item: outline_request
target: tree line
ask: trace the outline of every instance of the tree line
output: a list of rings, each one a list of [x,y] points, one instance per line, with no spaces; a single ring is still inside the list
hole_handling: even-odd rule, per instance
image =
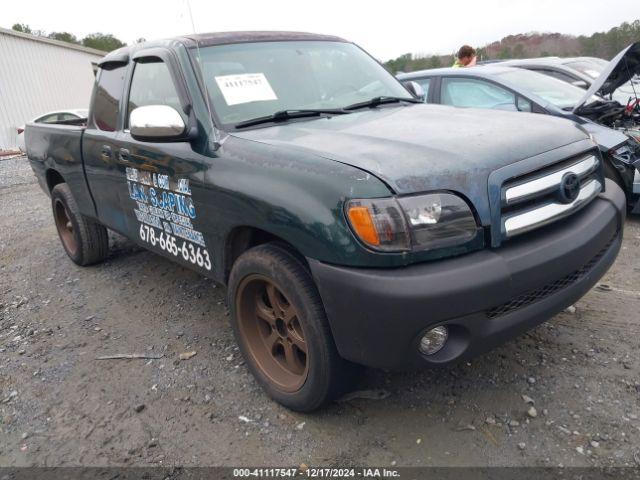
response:
[[[605,32],[597,32],[589,36],[573,36],[556,33],[532,33],[507,36],[500,40],[477,48],[478,57],[482,60],[537,57],[554,55],[563,57],[572,56],[592,56],[609,59],[629,44],[640,40],[640,19],[630,23],[625,22]],[[16,23],[12,26],[13,30],[92,48],[108,52],[126,45],[112,34],[92,33],[80,39],[70,32],[48,32],[33,29],[27,24]],[[455,58],[455,53],[443,55],[420,55],[407,53],[384,63],[385,67],[393,73],[436,68],[451,66]],[[140,42],[145,40],[142,38],[135,41]]]
[[[633,42],[640,41],[640,19],[632,22],[625,22],[605,32],[597,32],[589,36],[574,36],[557,33],[534,33],[511,35],[476,49],[480,60],[527,58],[550,56],[570,57],[577,56],[591,56],[607,59],[611,59],[622,49]],[[455,52],[447,55],[420,55],[407,53],[384,63],[385,67],[394,74],[401,71],[405,72],[451,66],[455,59]]]
[[[126,44],[111,34],[98,33],[92,33],[80,39],[70,32],[52,32],[48,33],[42,30],[33,29],[27,24],[16,23],[11,27],[15,31],[35,35],[91,48],[107,52],[117,49],[126,45]]]

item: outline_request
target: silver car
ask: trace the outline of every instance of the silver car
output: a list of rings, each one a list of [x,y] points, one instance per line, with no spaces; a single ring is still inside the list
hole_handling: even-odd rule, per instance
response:
[[[39,116],[28,123],[59,123],[79,121],[87,118],[88,114],[88,109],[72,109],[50,112]],[[23,152],[25,152],[25,142],[24,135],[25,125],[17,128],[17,144],[19,149]]]

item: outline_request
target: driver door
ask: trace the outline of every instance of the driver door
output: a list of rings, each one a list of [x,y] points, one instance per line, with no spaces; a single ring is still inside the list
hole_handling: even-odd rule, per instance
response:
[[[115,154],[128,190],[128,196],[122,199],[121,209],[125,212],[128,236],[142,243],[148,248],[174,260],[202,270],[206,273],[211,271],[211,260],[202,235],[195,225],[196,213],[191,188],[200,182],[202,169],[201,158],[195,154],[189,141],[177,141],[139,140],[132,136],[129,127],[130,114],[138,107],[162,105],[172,107],[188,125],[188,117],[183,107],[186,103],[183,97],[185,89],[178,86],[179,77],[169,58],[163,55],[157,54],[152,56],[135,58],[131,80],[127,93],[124,125]]]

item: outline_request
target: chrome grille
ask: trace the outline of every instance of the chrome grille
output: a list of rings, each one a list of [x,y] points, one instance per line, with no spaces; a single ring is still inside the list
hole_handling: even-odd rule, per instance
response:
[[[574,213],[592,201],[602,190],[604,182],[602,176],[599,157],[594,152],[565,161],[552,167],[518,177],[508,181],[503,185],[501,195],[501,228],[503,237],[507,239],[548,224]]]

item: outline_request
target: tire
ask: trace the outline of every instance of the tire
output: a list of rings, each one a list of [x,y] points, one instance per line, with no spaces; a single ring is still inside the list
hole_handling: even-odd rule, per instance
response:
[[[250,371],[268,394],[283,406],[296,411],[307,412],[314,410],[337,398],[352,383],[357,367],[339,356],[328,323],[322,302],[313,279],[302,261],[278,244],[270,243],[252,248],[241,255],[234,264],[230,276],[228,288],[228,303],[233,331]]]
[[[72,194],[66,182],[57,185],[52,189],[51,196],[52,208],[54,219],[62,245],[70,259],[78,265],[84,266],[102,262],[108,256],[108,236],[107,229],[102,225],[82,215]]]

